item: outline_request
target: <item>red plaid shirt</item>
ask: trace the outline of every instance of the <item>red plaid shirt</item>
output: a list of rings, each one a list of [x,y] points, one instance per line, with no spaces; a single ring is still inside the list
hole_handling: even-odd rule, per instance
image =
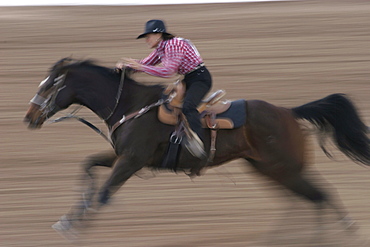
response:
[[[190,72],[197,66],[203,62],[202,58],[193,44],[188,40],[181,38],[176,37],[169,40],[162,40],[158,45],[156,49],[147,57],[139,62],[143,65],[142,71],[146,73],[154,76],[163,77],[170,77],[177,73],[184,75]],[[161,63],[161,66],[154,66],[160,63]]]

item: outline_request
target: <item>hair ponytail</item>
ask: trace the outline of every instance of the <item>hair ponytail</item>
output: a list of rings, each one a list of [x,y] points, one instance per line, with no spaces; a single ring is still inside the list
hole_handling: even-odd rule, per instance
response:
[[[174,35],[166,33],[162,33],[162,39],[165,40],[169,40],[175,37]]]

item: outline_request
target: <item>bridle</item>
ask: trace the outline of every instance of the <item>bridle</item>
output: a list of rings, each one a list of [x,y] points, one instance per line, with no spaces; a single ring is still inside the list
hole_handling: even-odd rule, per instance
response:
[[[42,113],[40,117],[38,118],[44,117],[47,119],[51,114],[57,112],[59,108],[55,103],[57,95],[58,95],[60,91],[64,89],[66,87],[64,84],[65,79],[67,72],[66,72],[55,78],[54,77],[54,82],[51,89],[46,98],[37,93],[29,102],[39,106],[40,107],[39,109]],[[42,82],[41,82],[40,86],[44,83],[50,78],[48,77]]]

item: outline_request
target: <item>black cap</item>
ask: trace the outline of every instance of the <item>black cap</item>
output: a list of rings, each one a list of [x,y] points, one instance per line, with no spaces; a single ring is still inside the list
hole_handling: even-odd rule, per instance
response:
[[[170,34],[166,32],[166,28],[164,22],[161,20],[150,20],[146,23],[145,28],[144,33],[143,33],[136,38],[139,39],[145,37],[147,34],[152,33],[161,33]]]

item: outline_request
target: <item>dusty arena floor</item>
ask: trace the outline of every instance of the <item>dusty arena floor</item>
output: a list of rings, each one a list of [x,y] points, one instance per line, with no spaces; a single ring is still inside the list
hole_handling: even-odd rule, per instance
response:
[[[307,173],[324,188],[340,198],[357,223],[358,231],[344,231],[330,210],[326,212],[318,236],[315,232],[315,214],[311,204],[287,194],[256,173],[244,162],[237,160],[226,165],[209,171],[204,176],[191,180],[183,174],[157,173],[144,172],[144,179],[135,176],[115,195],[112,203],[101,211],[88,229],[82,233],[79,242],[69,243],[50,227],[63,215],[78,198],[78,178],[81,173],[80,164],[86,156],[109,148],[109,144],[85,126],[73,121],[44,126],[41,130],[30,132],[22,122],[29,102],[51,65],[61,58],[68,56],[96,59],[100,64],[113,67],[120,57],[142,58],[150,52],[143,41],[134,38],[143,31],[143,25],[148,19],[161,18],[167,21],[169,31],[192,40],[197,46],[214,77],[214,89],[226,89],[228,99],[261,99],[285,107],[298,106],[333,93],[346,93],[354,101],[366,123],[370,126],[370,2],[362,0],[330,1],[300,1],[286,2],[157,6],[83,7],[0,7],[1,52],[0,61],[1,158],[0,171],[0,247],[60,247],[64,246],[109,247],[211,247],[328,246],[332,247],[369,246],[370,226],[370,170],[350,161],[332,147],[335,160],[327,159],[315,143],[315,156]],[[100,120],[88,111],[84,110],[79,114],[103,128]],[[109,174],[109,169],[98,169],[100,182]],[[152,78],[142,77],[149,82]]]

